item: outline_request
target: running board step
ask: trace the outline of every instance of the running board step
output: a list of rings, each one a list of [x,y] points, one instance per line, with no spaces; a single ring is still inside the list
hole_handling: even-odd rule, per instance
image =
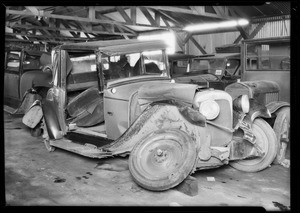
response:
[[[112,156],[111,154],[103,151],[95,146],[91,144],[86,144],[84,145],[72,142],[71,140],[61,139],[59,140],[50,140],[50,145],[56,147],[69,151],[75,153],[88,157],[95,158],[104,158]]]

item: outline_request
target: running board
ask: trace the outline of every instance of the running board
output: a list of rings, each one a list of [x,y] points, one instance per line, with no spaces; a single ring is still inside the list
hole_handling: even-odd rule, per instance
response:
[[[102,158],[111,157],[112,155],[108,152],[103,151],[95,146],[96,145],[88,144],[83,145],[81,144],[75,143],[70,140],[65,139],[62,139],[58,140],[50,140],[50,145],[56,147],[75,153],[88,157],[95,158]]]

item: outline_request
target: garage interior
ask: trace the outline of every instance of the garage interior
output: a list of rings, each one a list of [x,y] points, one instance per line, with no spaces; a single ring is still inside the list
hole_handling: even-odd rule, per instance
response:
[[[197,171],[191,175],[190,180],[185,180],[182,184],[168,190],[159,192],[147,190],[136,184],[131,175],[128,166],[128,157],[117,156],[112,158],[96,159],[86,157],[57,148],[54,152],[49,152],[45,147],[42,141],[42,136],[35,137],[30,134],[31,129],[22,123],[23,114],[14,114],[4,111],[4,178],[5,196],[4,207],[25,206],[151,206],[211,207],[262,207],[268,211],[282,211],[291,210],[290,145],[288,144],[286,154],[287,164],[272,164],[267,168],[259,172],[252,173],[239,171],[228,165],[224,165],[218,168]],[[170,44],[170,54],[176,53],[194,55],[214,54],[217,47],[237,47],[243,40],[276,37],[286,37],[291,35],[291,2],[283,1],[273,1],[252,5],[241,5],[169,6],[13,6],[5,5],[5,48],[18,48],[50,52],[55,47],[63,44],[95,41],[142,39],[160,38]],[[195,25],[212,25],[240,19],[247,20],[248,24],[222,27],[209,28],[202,30],[188,28]],[[188,186],[188,190],[182,189]]]

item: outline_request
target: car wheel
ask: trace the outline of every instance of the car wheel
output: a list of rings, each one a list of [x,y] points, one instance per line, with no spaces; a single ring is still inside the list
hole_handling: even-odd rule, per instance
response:
[[[193,170],[197,157],[195,141],[186,133],[177,129],[162,129],[151,133],[145,137],[139,142],[136,144],[131,152],[129,159],[129,169],[135,182],[144,188],[155,191],[161,191],[166,190],[175,186],[182,182],[191,172]]]
[[[250,172],[257,172],[262,170],[266,168],[272,163],[276,156],[277,152],[278,146],[275,133],[274,131],[268,123],[264,120],[260,118],[258,118],[254,120],[252,127],[253,134],[255,135],[256,139],[256,143],[261,147],[264,152],[263,156],[251,159],[249,159],[234,161],[230,162],[230,165],[236,169],[241,171]]]
[[[289,142],[290,119],[290,108],[288,107],[287,107],[280,109],[277,113],[276,112],[277,116],[275,120],[273,128],[275,133],[277,137],[277,140],[279,145],[276,157],[273,163],[278,164],[280,164],[285,160],[287,147]]]

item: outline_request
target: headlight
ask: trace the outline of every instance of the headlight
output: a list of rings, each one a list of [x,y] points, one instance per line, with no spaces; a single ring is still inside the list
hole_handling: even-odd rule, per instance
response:
[[[241,112],[247,113],[249,112],[250,106],[248,95],[244,94],[245,95],[241,95],[233,101],[233,108],[238,111],[243,111]]]
[[[220,112],[220,108],[217,102],[213,100],[207,100],[202,102],[201,101],[199,108],[199,112],[206,117],[207,120],[212,120],[216,118],[219,114]]]

